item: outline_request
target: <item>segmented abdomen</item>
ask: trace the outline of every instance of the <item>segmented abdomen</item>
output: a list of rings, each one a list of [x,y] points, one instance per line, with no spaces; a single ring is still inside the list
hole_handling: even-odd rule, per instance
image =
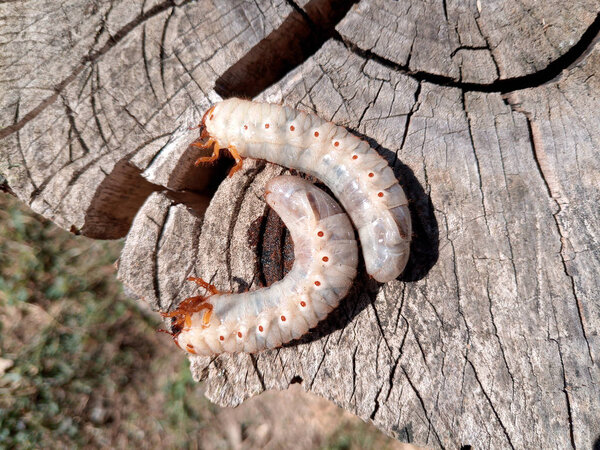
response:
[[[291,271],[281,280],[266,288],[242,294],[217,294],[208,298],[203,304],[212,305],[212,313],[203,310],[192,315],[190,324],[177,335],[178,344],[190,353],[208,355],[226,352],[254,352],[268,348],[274,348],[301,336],[326,316],[347,293],[356,274],[358,252],[353,229],[347,215],[331,197],[310,183],[297,177],[281,176],[270,181],[266,187],[266,201],[279,215],[289,229],[294,245],[295,260]],[[207,324],[205,317],[211,317]]]
[[[380,282],[392,281],[402,272],[408,259],[411,236],[411,222],[407,199],[392,170],[384,159],[364,141],[351,134],[344,128],[323,120],[317,116],[279,105],[254,102],[233,98],[215,105],[206,119],[205,126],[209,136],[222,148],[233,146],[241,156],[262,159],[287,167],[296,169],[315,176],[327,185],[349,214],[359,233],[367,272]]]

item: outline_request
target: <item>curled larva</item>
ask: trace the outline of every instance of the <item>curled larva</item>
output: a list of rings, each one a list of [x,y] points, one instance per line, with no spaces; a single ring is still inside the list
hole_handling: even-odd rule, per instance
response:
[[[162,313],[164,317],[176,318],[173,325],[175,340],[181,348],[192,354],[209,355],[225,352],[254,352],[269,348],[274,348],[301,336],[327,316],[347,293],[356,274],[358,251],[353,229],[349,219],[340,206],[328,195],[310,183],[297,177],[281,176],[269,181],[266,187],[266,202],[277,212],[289,229],[294,245],[295,260],[291,271],[281,280],[266,288],[239,294],[219,293],[215,287],[197,278],[190,278],[213,293],[207,297],[198,296],[185,299],[173,313]]]
[[[214,148],[212,157],[199,158],[198,163],[214,161],[218,156],[220,149],[228,149],[237,161],[232,173],[240,168],[243,157],[262,159],[313,175],[326,184],[347,211],[358,231],[367,272],[380,282],[385,282],[395,279],[403,270],[408,259],[411,236],[411,222],[407,199],[392,170],[381,156],[364,141],[351,134],[344,128],[313,115],[280,105],[254,102],[233,98],[216,104],[205,115],[200,125],[202,129],[200,147]]]

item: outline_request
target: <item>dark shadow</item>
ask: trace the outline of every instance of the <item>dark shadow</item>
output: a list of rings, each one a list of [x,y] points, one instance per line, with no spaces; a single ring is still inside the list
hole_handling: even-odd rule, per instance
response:
[[[382,156],[387,160],[400,184],[404,190],[409,201],[413,234],[410,249],[410,256],[406,268],[397,280],[407,282],[413,282],[424,278],[437,261],[439,256],[439,229],[430,195],[426,193],[412,170],[398,159],[396,153],[380,145],[377,141],[354,130],[348,130],[353,134],[364,140]]]
[[[116,164],[111,172],[107,174],[96,190],[93,200],[87,210],[83,227],[79,230],[72,226],[70,231],[75,234],[82,234],[93,239],[117,239],[123,237],[127,234],[136,214],[150,194],[164,188],[150,183],[141,175],[142,171],[129,162],[125,158]],[[76,180],[78,175],[84,173],[83,168],[72,178]]]
[[[217,191],[220,184],[227,176],[234,164],[233,159],[228,152],[223,152],[224,157],[210,164],[197,166],[193,163],[201,156],[209,156],[212,151],[195,147],[192,142],[179,159],[172,171],[167,184],[170,188],[167,192],[168,197],[176,203],[181,203],[186,205],[196,217],[203,217],[210,201]]]
[[[173,175],[169,181],[169,189],[149,182],[142,175],[142,170],[136,167],[128,161],[130,154],[118,162],[110,173],[106,173],[104,178],[97,188],[92,202],[86,211],[85,222],[80,230],[72,225],[71,232],[75,234],[82,234],[88,237],[98,239],[117,239],[125,236],[128,232],[135,216],[146,200],[154,192],[165,190],[169,198],[176,203],[184,203],[197,217],[202,217],[219,185],[226,177],[234,163],[231,157],[221,158],[211,166],[196,167],[193,162],[200,156],[205,156],[206,153],[190,144],[173,170]],[[74,174],[71,183],[72,184],[87,170],[87,166]]]
[[[599,435],[594,442],[592,448],[594,450],[600,450],[600,435]]]
[[[551,62],[545,67],[529,74],[508,78],[503,78],[487,83],[465,82],[443,75],[421,71],[411,70],[408,66],[399,64],[389,60],[369,50],[361,49],[351,42],[345,41],[340,35],[334,35],[335,39],[348,47],[350,51],[365,59],[374,61],[394,71],[407,74],[412,78],[420,82],[427,82],[441,86],[456,87],[464,91],[481,92],[497,92],[505,94],[516,91],[537,87],[556,79],[563,71],[571,67],[583,59],[593,48],[600,36],[600,13],[597,13],[595,19],[584,32],[576,43],[563,54]]]
[[[413,282],[424,278],[437,261],[439,254],[439,230],[430,196],[426,194],[423,188],[411,169],[398,160],[395,152],[381,146],[377,141],[354,131],[348,130],[365,141],[388,161],[405,192],[409,201],[413,231],[409,260],[405,269],[398,279],[405,282]],[[293,244],[288,230],[275,212],[269,209],[267,213],[252,224],[248,231],[249,245],[256,249],[258,262],[257,277],[261,286],[268,286],[284,277],[293,265]],[[347,326],[362,310],[373,303],[380,289],[381,284],[377,282],[366,273],[362,256],[359,260],[358,274],[348,295],[341,301],[339,306],[313,329],[299,339],[284,345],[288,347],[317,340]],[[329,189],[317,179],[291,169],[289,173],[307,179],[335,198]],[[360,241],[357,239],[361,255]]]
[[[12,196],[16,196],[16,195],[12,190],[8,184],[7,180],[3,176],[0,172],[0,192],[6,193],[12,195]]]
[[[256,45],[243,57],[218,78],[215,84],[215,90],[222,98],[237,97],[252,98],[283,78],[286,74],[303,63],[319,49],[330,38],[334,36],[336,24],[344,17],[356,0],[312,0],[301,8],[292,1],[287,1],[293,10],[278,28],[273,31]]]
[[[391,430],[394,434],[396,438],[402,442],[405,442],[409,444],[413,442],[413,433],[412,426],[409,422],[407,425],[401,428],[395,423],[391,428]]]
[[[302,384],[303,380],[301,376],[296,375],[290,380],[290,384]]]

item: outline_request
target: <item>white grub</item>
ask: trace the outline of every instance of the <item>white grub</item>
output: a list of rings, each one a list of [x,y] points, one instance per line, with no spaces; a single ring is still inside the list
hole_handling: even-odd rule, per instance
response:
[[[208,111],[203,120],[204,137],[209,138],[216,149],[227,148],[241,158],[247,157],[262,159],[315,176],[328,186],[347,211],[359,233],[367,272],[379,282],[386,282],[397,278],[403,270],[408,259],[412,231],[407,199],[392,170],[384,159],[364,141],[350,133],[344,128],[313,115],[284,106],[232,98],[216,104]]]
[[[189,309],[171,313],[170,317],[179,317],[182,328],[175,338],[181,348],[193,354],[210,355],[226,352],[255,352],[269,348],[275,348],[301,336],[314,326],[336,307],[349,290],[355,277],[358,260],[358,251],[353,229],[348,217],[334,199],[310,183],[297,177],[281,176],[270,181],[266,187],[266,201],[279,215],[290,231],[295,250],[295,260],[291,271],[281,280],[268,287],[245,293],[235,294],[219,293],[199,301]]]

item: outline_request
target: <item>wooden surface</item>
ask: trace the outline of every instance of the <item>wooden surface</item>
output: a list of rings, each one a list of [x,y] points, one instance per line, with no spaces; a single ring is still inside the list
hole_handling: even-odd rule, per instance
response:
[[[330,399],[401,440],[434,447],[589,448],[600,440],[600,281],[600,158],[600,48],[596,43],[600,25],[597,1],[576,0],[567,9],[561,1],[363,1],[239,2],[179,1],[153,2],[81,2],[61,6],[56,2],[13,1],[0,4],[0,172],[12,192],[40,213],[73,232],[97,238],[127,237],[118,272],[128,291],[164,311],[195,291],[184,279],[192,274],[212,280],[220,289],[252,290],[280,278],[293,257],[289,237],[262,199],[264,183],[285,169],[249,159],[240,173],[225,179],[227,163],[197,170],[192,164],[199,151],[187,146],[198,134],[192,127],[211,103],[230,95],[251,96],[312,111],[368,139],[392,165],[410,200],[415,234],[408,269],[398,280],[379,286],[361,271],[349,296],[329,318],[299,342],[266,353],[191,359],[194,376],[205,381],[207,397],[222,405],[234,405],[267,389],[284,389],[292,383]]]

